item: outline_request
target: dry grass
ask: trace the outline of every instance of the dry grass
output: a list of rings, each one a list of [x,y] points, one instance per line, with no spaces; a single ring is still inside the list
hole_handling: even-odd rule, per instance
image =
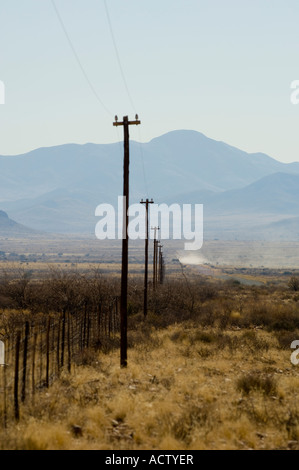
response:
[[[200,329],[190,321],[152,332],[147,341],[135,345],[129,352],[129,364],[127,369],[120,369],[118,351],[109,354],[93,353],[92,366],[78,366],[72,375],[66,374],[47,391],[41,392],[35,405],[28,405],[23,408],[20,423],[0,432],[0,449],[161,449],[165,450],[196,449],[271,449],[296,447],[299,439],[299,412],[296,406],[297,390],[299,383],[297,368],[290,364],[290,351],[282,351],[273,333],[258,330],[222,331],[216,328]],[[259,346],[265,342],[269,347],[261,350]]]
[[[296,405],[299,382],[298,368],[290,363],[292,341],[299,339],[299,307],[297,294],[283,285],[245,286],[235,283],[208,282],[202,279],[168,282],[149,298],[149,315],[145,323],[142,314],[143,285],[136,282],[129,287],[129,349],[127,370],[119,367],[119,353],[115,346],[103,351],[86,350],[83,362],[73,365],[72,375],[66,372],[48,389],[38,393],[34,404],[30,401],[21,407],[21,418],[18,424],[9,421],[7,429],[0,429],[0,449],[85,449],[112,450],[116,449],[183,450],[208,449],[299,449],[299,410]],[[113,284],[100,281],[101,291],[107,298],[114,293]],[[24,299],[30,305],[38,294],[33,283]],[[8,320],[13,311],[3,310]],[[2,294],[8,295],[7,288]]]

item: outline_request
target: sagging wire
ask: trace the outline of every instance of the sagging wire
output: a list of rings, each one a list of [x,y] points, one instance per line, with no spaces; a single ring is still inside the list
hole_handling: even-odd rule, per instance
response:
[[[55,2],[55,0],[51,0],[51,2],[59,22],[68,42],[71,49],[79,67],[82,73],[92,92],[105,111],[111,116],[113,116],[111,112],[104,103],[102,99],[100,97],[88,76],[83,65],[82,64],[74,46],[71,40],[62,18]]]

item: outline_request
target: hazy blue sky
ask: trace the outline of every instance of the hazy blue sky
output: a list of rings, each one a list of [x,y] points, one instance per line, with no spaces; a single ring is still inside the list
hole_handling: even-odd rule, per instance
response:
[[[114,114],[134,116],[137,110],[143,125],[131,130],[131,139],[146,141],[173,129],[192,129],[250,152],[262,151],[282,161],[299,160],[299,107],[290,103],[290,85],[293,80],[299,80],[299,1],[293,0],[107,0],[115,37],[124,72],[136,109],[131,106],[119,69],[102,0],[55,0],[76,51],[94,87],[111,114],[105,111],[92,93],[76,61],[60,25],[50,0],[0,0],[0,79],[6,84],[6,104],[0,106],[0,154],[22,153],[38,147],[72,142],[83,143],[87,142],[104,143],[116,141],[122,137],[112,125]]]

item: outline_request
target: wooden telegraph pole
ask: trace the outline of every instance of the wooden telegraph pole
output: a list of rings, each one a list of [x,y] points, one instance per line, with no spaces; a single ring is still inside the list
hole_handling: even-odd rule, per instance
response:
[[[159,283],[162,284],[163,280],[163,253],[162,251],[163,245],[159,244],[158,246],[159,250],[159,256],[158,254],[159,262],[159,276],[158,274]]]
[[[146,210],[146,220],[145,247],[145,266],[144,287],[144,316],[146,319],[147,313],[147,298],[148,278],[148,242],[149,237],[148,210],[149,204],[153,204],[154,202],[152,198],[150,202],[148,198],[144,202],[142,198],[140,204],[145,204]]]
[[[116,115],[113,126],[124,126],[124,165],[123,186],[124,206],[122,252],[122,261],[121,284],[121,301],[120,310],[121,334],[120,357],[120,361],[121,367],[127,367],[127,300],[128,268],[128,219],[129,197],[129,125],[138,125],[142,123],[138,120],[138,115],[135,116],[135,121],[129,121],[127,116],[123,117],[123,122],[118,122],[118,118]]]
[[[152,227],[151,230],[154,230],[154,245],[153,264],[153,288],[155,291],[157,284],[157,251],[158,253],[157,246],[157,240],[156,238],[157,230],[161,229],[158,227]]]

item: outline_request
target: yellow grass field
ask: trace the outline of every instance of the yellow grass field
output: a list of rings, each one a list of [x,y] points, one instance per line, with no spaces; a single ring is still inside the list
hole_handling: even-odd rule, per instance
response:
[[[299,449],[299,413],[297,401],[297,388],[299,384],[299,367],[291,364],[289,343],[299,337],[299,330],[280,335],[257,328],[226,327],[200,327],[195,320],[189,320],[163,328],[152,326],[157,321],[154,317],[145,323],[139,321],[129,333],[128,368],[120,369],[118,349],[105,354],[92,350],[86,351],[85,365],[75,366],[71,375],[65,372],[48,390],[40,391],[34,405],[30,403],[22,408],[20,421],[16,424],[11,422],[6,430],[0,430],[0,449],[128,449],[196,450],[200,449]],[[230,314],[237,319],[241,314],[236,311]]]
[[[93,354],[90,358],[91,365],[78,367],[72,375],[65,374],[46,392],[41,392],[35,405],[24,409],[19,424],[9,426],[8,430],[0,433],[2,449],[157,449],[170,450],[203,449],[286,449],[299,447],[299,413],[297,403],[297,388],[299,384],[299,370],[290,364],[290,351],[278,351],[276,342],[270,333],[250,330],[225,333],[227,337],[238,341],[240,347],[233,351],[217,344],[217,330],[208,329],[202,339],[199,330],[187,324],[180,326],[173,326],[152,334],[150,339],[129,350],[129,365],[126,370],[120,369],[117,350],[109,355]],[[266,377],[271,377],[275,384],[273,390],[254,389],[247,394],[237,389],[238,379],[254,373]],[[261,352],[252,344],[260,340],[270,348]]]
[[[147,319],[143,318],[143,287],[142,262],[138,260],[139,254],[130,266],[128,309],[128,368],[120,369],[119,332],[115,330],[111,339],[107,332],[110,327],[108,315],[101,320],[101,341],[84,348],[79,359],[74,356],[70,374],[65,364],[47,389],[43,384],[37,388],[34,397],[29,396],[20,407],[20,420],[13,420],[13,387],[7,388],[10,415],[4,428],[3,387],[3,368],[0,370],[0,449],[50,450],[59,449],[140,450],[255,449],[299,449],[299,408],[296,400],[299,383],[299,366],[291,362],[291,343],[299,338],[299,280],[295,269],[249,267],[245,269],[231,266],[169,264],[165,283],[154,292],[149,284],[149,313]],[[77,263],[70,263],[59,259],[21,262],[5,260],[1,263],[0,302],[0,334],[12,337],[10,345],[14,346],[15,332],[24,318],[34,324],[41,314],[59,320],[62,310],[77,319],[89,310],[94,311],[99,303],[111,313],[119,292],[119,264],[103,260],[97,264],[83,259]],[[10,353],[8,375],[12,384],[14,351]],[[50,361],[55,361],[55,350],[51,351]]]

